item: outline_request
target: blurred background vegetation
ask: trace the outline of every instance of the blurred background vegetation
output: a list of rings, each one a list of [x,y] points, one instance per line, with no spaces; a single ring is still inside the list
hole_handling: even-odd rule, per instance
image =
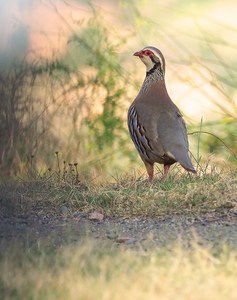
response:
[[[237,4],[235,0],[221,1],[216,0],[198,1],[175,0],[165,1],[86,1],[14,0],[1,3],[0,18],[0,99],[0,170],[2,179],[13,177],[26,173],[42,172],[48,169],[58,168],[57,159],[62,164],[77,163],[82,176],[104,179],[126,171],[140,168],[142,164],[129,137],[126,123],[127,109],[137,94],[145,75],[144,66],[131,54],[147,45],[159,47],[166,57],[166,82],[170,96],[183,112],[190,133],[197,131],[210,132],[190,135],[190,149],[196,159],[213,156],[214,164],[236,164],[235,153],[237,149],[236,141],[237,85],[237,25],[236,16]]]

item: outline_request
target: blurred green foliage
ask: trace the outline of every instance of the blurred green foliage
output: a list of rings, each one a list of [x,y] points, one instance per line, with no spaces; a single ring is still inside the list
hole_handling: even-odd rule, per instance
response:
[[[69,57],[73,55],[73,58],[78,62],[78,66],[91,66],[95,72],[88,82],[85,84],[92,84],[94,89],[102,89],[105,95],[102,101],[102,113],[95,115],[89,115],[85,118],[85,122],[89,129],[89,134],[95,138],[90,146],[97,151],[102,151],[107,147],[113,148],[115,140],[122,142],[120,132],[125,130],[123,120],[119,111],[122,105],[120,100],[125,94],[127,84],[123,72],[122,67],[117,54],[118,47],[121,46],[121,42],[116,39],[116,43],[109,42],[109,34],[108,30],[103,24],[95,11],[92,19],[88,22],[86,27],[82,29],[79,33],[73,35],[70,39],[70,41],[73,45],[73,54],[71,54],[72,50],[68,53]]]
[[[225,117],[216,122],[212,122],[205,125],[205,131],[213,134],[214,135],[208,134],[202,134],[201,139],[202,148],[202,152],[205,153],[213,154],[220,157],[230,160],[230,162],[235,163],[237,162],[237,130],[236,132],[237,124],[237,118]]]

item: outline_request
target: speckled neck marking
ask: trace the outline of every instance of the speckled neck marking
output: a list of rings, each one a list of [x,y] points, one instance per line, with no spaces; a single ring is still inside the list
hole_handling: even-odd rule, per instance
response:
[[[152,69],[147,72],[146,71],[146,76],[140,91],[140,93],[144,93],[147,90],[151,83],[156,82],[154,81],[164,80],[164,76],[163,72],[161,68],[161,64],[160,63],[156,63]]]

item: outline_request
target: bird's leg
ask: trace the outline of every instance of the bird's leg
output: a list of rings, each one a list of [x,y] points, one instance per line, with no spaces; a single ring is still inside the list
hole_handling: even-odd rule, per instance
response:
[[[163,173],[162,181],[166,181],[166,179],[167,179],[170,166],[171,165],[165,164],[164,165],[164,175]]]
[[[150,185],[151,184],[153,184],[154,180],[154,164],[151,164],[147,162],[144,162],[149,178]]]

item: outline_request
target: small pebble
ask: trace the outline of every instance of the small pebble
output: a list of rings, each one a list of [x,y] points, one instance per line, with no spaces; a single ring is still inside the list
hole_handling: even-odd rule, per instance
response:
[[[80,217],[80,213],[76,212],[74,212],[73,214],[73,218],[74,216],[75,218]]]
[[[68,210],[66,206],[62,206],[61,208],[60,206],[60,212],[63,214],[67,214]]]
[[[81,215],[77,212],[76,211],[73,215],[73,218],[77,221],[79,221],[81,219]]]
[[[90,213],[89,216],[89,220],[103,221],[104,217],[104,215],[95,211],[95,212]]]

